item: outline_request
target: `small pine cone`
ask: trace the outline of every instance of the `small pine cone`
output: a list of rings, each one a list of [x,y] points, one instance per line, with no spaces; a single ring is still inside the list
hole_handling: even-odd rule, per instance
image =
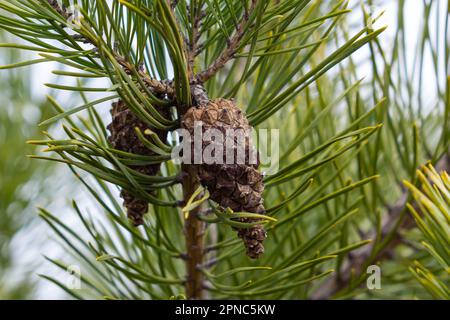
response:
[[[154,155],[139,139],[135,131],[136,126],[143,132],[148,129],[156,133],[163,142],[167,137],[167,132],[153,128],[138,118],[125,104],[121,99],[117,102],[113,103],[111,112],[112,118],[112,123],[107,127],[111,134],[108,138],[113,148],[122,151],[135,154],[149,156]],[[136,226],[143,225],[143,216],[147,213],[149,205],[147,201],[138,197],[127,190],[121,190],[121,196],[124,200],[124,206],[127,210],[127,214],[132,223]],[[153,164],[142,166],[129,166],[134,170],[146,175],[156,175],[160,169],[160,164]],[[164,115],[158,108],[156,109],[165,116],[168,116],[167,111]]]
[[[193,138],[194,134],[195,123],[201,121],[203,133],[209,129],[218,129],[223,135],[224,140],[228,130],[240,130],[245,132],[245,139],[240,140],[244,145],[244,154],[243,161],[238,162],[238,145],[235,144],[233,152],[227,154],[234,153],[234,160],[231,164],[226,160],[227,150],[224,144],[222,162],[207,164],[203,159],[202,164],[195,165],[200,181],[210,191],[210,198],[224,208],[230,208],[236,212],[246,212],[264,214],[265,210],[263,203],[262,193],[264,189],[263,176],[258,170],[259,164],[259,159],[252,159],[251,155],[256,153],[252,148],[249,138],[251,127],[244,113],[237,107],[233,101],[222,99],[216,99],[205,105],[189,108],[182,120],[182,127],[188,130]],[[239,236],[243,240],[249,258],[258,259],[264,252],[263,242],[267,235],[262,225],[257,225],[250,228],[237,230]],[[257,220],[243,217],[239,222],[251,223],[259,221]],[[212,142],[203,142],[202,151]],[[194,152],[194,143],[192,148]]]
[[[256,225],[251,228],[247,229],[238,229],[238,236],[243,239],[245,247],[246,247],[248,256],[253,259],[257,259],[264,254],[264,247],[262,243],[267,236],[266,232],[262,225]],[[254,222],[250,219],[241,219],[241,222]]]
[[[144,223],[143,216],[147,213],[148,209],[148,205],[149,205],[147,201],[135,196],[131,193],[126,190],[122,190],[120,194],[123,200],[123,205],[127,210],[127,215],[130,220],[134,226],[139,226]]]

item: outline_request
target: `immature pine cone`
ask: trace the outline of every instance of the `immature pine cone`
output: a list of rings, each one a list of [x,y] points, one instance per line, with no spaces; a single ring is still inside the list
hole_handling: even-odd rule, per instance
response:
[[[210,192],[210,198],[224,208],[230,208],[236,212],[246,212],[264,214],[265,210],[263,203],[262,193],[264,189],[263,176],[258,170],[259,163],[252,163],[250,155],[253,151],[248,139],[244,139],[245,160],[238,164],[235,147],[234,163],[228,164],[213,163],[209,164],[204,163],[195,166],[201,182]],[[201,121],[203,132],[211,128],[220,130],[225,138],[226,130],[233,129],[245,130],[248,138],[251,127],[245,115],[232,101],[224,99],[216,99],[205,105],[189,108],[182,120],[182,126],[189,131],[193,138],[195,122]],[[262,243],[266,237],[266,233],[262,225],[257,225],[247,229],[238,229],[238,234],[243,240],[248,256],[254,259],[259,258],[264,252],[264,247]],[[259,220],[245,218],[241,218],[239,222],[251,223]],[[202,150],[211,143],[203,141]],[[225,163],[226,148],[223,149]]]
[[[153,128],[138,118],[125,104],[121,99],[117,102],[113,103],[111,112],[112,116],[112,123],[107,128],[111,133],[109,140],[113,148],[119,150],[135,154],[149,156],[154,155],[139,139],[135,131],[136,126],[143,132],[148,129],[156,133],[163,142],[167,137],[167,132]],[[148,212],[148,202],[133,194],[127,190],[121,190],[121,196],[124,200],[124,206],[127,210],[128,217],[136,227],[143,224],[143,216]],[[160,169],[160,164],[153,164],[141,166],[131,166],[129,167],[143,174],[152,176],[157,174]],[[162,112],[156,108],[161,114]]]

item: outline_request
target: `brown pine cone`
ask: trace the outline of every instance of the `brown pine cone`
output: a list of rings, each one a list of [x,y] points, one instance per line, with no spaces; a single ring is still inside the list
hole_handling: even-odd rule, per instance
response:
[[[108,138],[113,148],[119,150],[135,154],[149,156],[154,155],[139,139],[135,131],[136,126],[143,132],[148,129],[156,133],[163,142],[167,137],[167,132],[163,130],[159,130],[151,127],[136,116],[125,104],[121,99],[117,102],[113,103],[111,112],[112,118],[112,123],[107,127],[111,134]],[[124,200],[124,206],[127,211],[127,215],[134,225],[138,226],[143,224],[143,216],[148,212],[148,202],[135,195],[127,190],[121,190],[121,196]],[[156,175],[160,169],[160,164],[153,164],[142,166],[131,166],[129,167],[145,175]],[[168,111],[164,112],[155,108],[164,116],[168,116]]]
[[[246,132],[244,143],[245,158],[239,163],[237,159],[237,147],[233,148],[234,162],[226,165],[226,148],[224,144],[223,153],[223,162],[207,164],[203,160],[202,164],[195,165],[201,183],[210,191],[210,198],[224,208],[230,208],[236,212],[246,212],[264,214],[265,210],[263,203],[262,193],[264,189],[263,176],[257,169],[259,165],[258,160],[252,162],[252,147],[249,139],[251,127],[244,113],[232,101],[224,99],[216,99],[205,105],[191,108],[187,111],[182,120],[182,127],[188,130],[193,138],[195,122],[201,121],[203,133],[209,129],[218,129],[224,136],[229,129],[240,129]],[[262,225],[258,225],[245,229],[238,229],[238,236],[243,239],[248,257],[255,259],[260,257],[264,252],[263,242],[266,237],[266,233]],[[259,220],[243,218],[238,221],[251,223]],[[212,142],[204,142],[202,146],[203,150]]]

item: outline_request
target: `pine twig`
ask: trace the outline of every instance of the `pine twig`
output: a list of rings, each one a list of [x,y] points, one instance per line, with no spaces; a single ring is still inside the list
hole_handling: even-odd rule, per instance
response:
[[[201,36],[200,29],[202,19],[204,15],[201,8],[201,2],[198,8],[194,7],[190,10],[194,10],[194,19],[192,27],[192,31],[189,39],[187,43],[187,47],[188,67],[190,78],[193,76],[195,61],[196,56],[198,55],[199,45],[199,41]]]
[[[173,97],[175,92],[170,82],[159,81],[159,80],[152,78],[149,74],[142,70],[138,70],[138,73],[142,80],[154,93],[159,94],[166,94],[170,97]],[[47,0],[51,7],[66,20],[68,20],[72,17],[72,13],[69,12],[65,6],[60,6],[57,0]],[[114,57],[116,60],[122,67],[127,74],[132,74],[132,71],[134,68],[133,64],[118,54],[114,50]],[[95,47],[97,47],[92,39],[88,39],[83,35],[76,35],[77,40],[81,40],[92,45]]]
[[[174,89],[170,81],[160,81],[149,76],[149,74],[142,70],[137,70],[138,74],[141,79],[149,88],[153,92],[157,94],[165,94],[169,97],[173,97],[175,93]],[[131,74],[134,67],[130,62],[116,53],[114,55],[116,60],[122,67],[127,74]]]
[[[228,42],[227,46],[217,59],[205,70],[196,75],[196,83],[204,83],[214,76],[218,71],[224,67],[227,62],[233,58],[236,53],[242,39],[245,33],[248,22],[251,14],[255,8],[258,0],[252,0],[250,10],[245,11],[241,21],[238,25],[236,30],[234,34]]]

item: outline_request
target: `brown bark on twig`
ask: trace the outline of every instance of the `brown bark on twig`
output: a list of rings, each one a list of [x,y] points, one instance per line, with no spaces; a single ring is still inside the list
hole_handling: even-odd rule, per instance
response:
[[[174,90],[169,82],[160,81],[153,78],[151,78],[149,74],[142,70],[137,70],[138,74],[141,79],[154,93],[159,94],[167,94],[171,99],[174,95]],[[68,11],[66,7],[60,6],[57,0],[46,0],[53,8],[56,12],[60,14],[63,18],[67,20],[71,18],[72,14]],[[114,53],[114,57],[116,60],[122,67],[127,74],[131,74],[134,67],[133,64],[128,61],[116,53]],[[96,46],[92,39],[88,39],[83,35],[75,35],[74,38],[90,44]]]
[[[186,272],[187,272],[185,288],[186,288],[186,295],[188,299],[202,299],[204,296],[204,277],[201,268],[204,262],[205,253],[204,246],[204,235],[205,223],[198,219],[198,215],[201,210],[201,205],[195,209],[189,212],[189,216],[185,221],[184,229],[186,246]],[[184,203],[188,200],[200,185],[197,171],[195,166],[188,164],[183,164],[182,169],[183,177],[182,182]],[[205,90],[201,85],[193,85],[191,88],[191,94],[193,98],[194,105],[202,105],[207,103],[209,99]],[[178,110],[181,118],[188,108],[179,106]]]
[[[184,230],[186,242],[186,248],[187,252],[186,257],[186,269],[187,273],[186,284],[186,295],[188,299],[203,299],[203,275],[200,268],[203,263],[204,255],[203,240],[205,224],[197,218],[198,211],[200,210],[200,206],[189,213],[189,215],[185,222]],[[182,168],[184,174],[183,183],[183,189],[184,199],[189,199],[193,193],[198,188],[199,184],[195,168],[191,165],[183,165]]]
[[[201,34],[200,33],[201,19],[202,21],[203,15],[202,8],[200,7],[197,8],[193,7],[192,10],[194,10],[194,20],[190,37],[187,44],[188,72],[189,78],[193,80],[194,73],[195,59],[197,55],[199,46],[199,42]]]
[[[227,62],[233,58],[236,53],[242,39],[244,35],[251,13],[255,8],[258,0],[252,0],[251,6],[249,11],[244,12],[244,16],[243,16],[241,21],[238,25],[234,34],[229,40],[225,49],[215,61],[205,70],[196,75],[196,83],[203,83],[207,81],[215,75],[220,69],[224,67]]]
[[[166,94],[169,98],[173,98],[174,94],[175,94],[174,89],[170,81],[160,81],[150,77],[145,71],[141,70],[137,70],[137,72],[142,81],[151,89],[151,91],[157,94]],[[131,63],[124,58],[115,53],[115,59],[122,67],[127,74],[131,74],[134,67]]]

